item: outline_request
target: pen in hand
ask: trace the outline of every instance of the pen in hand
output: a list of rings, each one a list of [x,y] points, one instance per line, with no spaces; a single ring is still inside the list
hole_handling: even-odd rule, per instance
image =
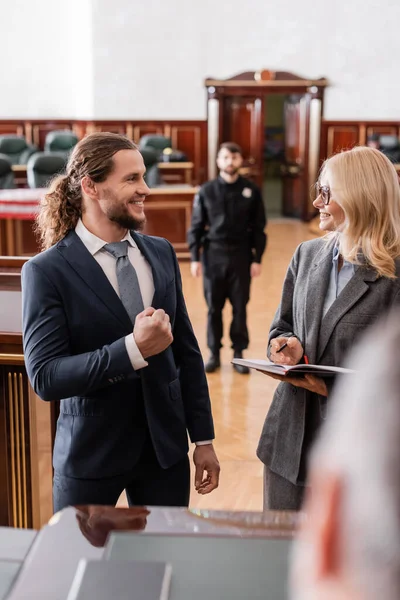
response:
[[[283,349],[287,347],[288,343],[286,341],[281,347],[276,350],[276,353],[278,353],[282,351]]]

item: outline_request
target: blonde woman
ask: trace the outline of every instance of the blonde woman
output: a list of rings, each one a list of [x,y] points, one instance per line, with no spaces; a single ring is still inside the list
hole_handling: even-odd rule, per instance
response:
[[[317,197],[313,204],[320,212],[320,229],[330,235],[302,243],[297,249],[292,259],[284,282],[281,302],[271,327],[267,354],[274,363],[295,364],[305,361],[316,364],[342,366],[347,352],[365,329],[392,306],[400,303],[400,191],[397,175],[392,163],[377,149],[359,147],[333,156],[324,163],[317,186]],[[258,456],[265,466],[264,508],[300,510],[307,479],[307,455],[319,426],[326,416],[327,402],[334,379],[307,376],[303,378],[275,376],[282,381],[277,388],[263,428],[257,451]],[[384,356],[378,356],[376,360],[385,360]]]

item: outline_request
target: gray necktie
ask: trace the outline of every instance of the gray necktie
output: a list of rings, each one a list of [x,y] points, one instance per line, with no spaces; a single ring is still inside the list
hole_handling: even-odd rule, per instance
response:
[[[119,242],[107,244],[104,247],[105,250],[116,258],[116,272],[120,295],[120,298],[133,324],[137,315],[144,310],[144,307],[136,271],[128,257],[128,249],[129,243],[127,240]]]

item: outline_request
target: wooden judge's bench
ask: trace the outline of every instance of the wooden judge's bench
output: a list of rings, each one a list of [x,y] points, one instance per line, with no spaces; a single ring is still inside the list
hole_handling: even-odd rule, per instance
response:
[[[189,252],[186,237],[190,224],[193,201],[197,188],[187,185],[171,186],[153,188],[145,203],[145,212],[147,221],[143,233],[167,238],[172,244],[180,260],[189,259]],[[45,193],[46,189],[14,189],[10,190],[0,190],[0,255],[7,256],[27,256],[35,254],[39,251],[38,243],[33,230],[33,223],[38,207],[39,202]]]

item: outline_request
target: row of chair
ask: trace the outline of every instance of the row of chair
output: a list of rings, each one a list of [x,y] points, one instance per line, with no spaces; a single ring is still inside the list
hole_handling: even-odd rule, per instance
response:
[[[30,157],[40,149],[34,144],[28,143],[24,136],[16,135],[0,135],[0,154],[7,155],[13,165],[26,165]],[[74,132],[67,130],[65,131],[53,131],[48,133],[45,139],[45,143],[44,148],[45,152],[56,152],[67,157],[69,153],[78,141],[78,138]]]
[[[17,165],[27,165],[27,179],[29,187],[45,187],[50,179],[56,174],[64,171],[69,154],[78,141],[77,135],[70,130],[49,132],[45,138],[44,152],[40,152],[35,144],[29,144],[23,136],[15,135],[0,135],[0,189],[15,188],[15,181],[12,166]],[[158,165],[160,161],[174,162],[187,160],[186,155],[178,150],[172,150],[171,145],[171,139],[161,135],[148,134],[142,137],[139,142],[139,147],[146,166],[146,182],[151,188],[163,184]]]
[[[34,152],[27,161],[27,180],[29,188],[37,188],[46,187],[49,182],[55,175],[64,171],[66,163],[66,158],[62,153],[52,152]],[[12,162],[8,156],[4,154],[0,154],[0,189],[11,189],[15,188],[15,180]]]

